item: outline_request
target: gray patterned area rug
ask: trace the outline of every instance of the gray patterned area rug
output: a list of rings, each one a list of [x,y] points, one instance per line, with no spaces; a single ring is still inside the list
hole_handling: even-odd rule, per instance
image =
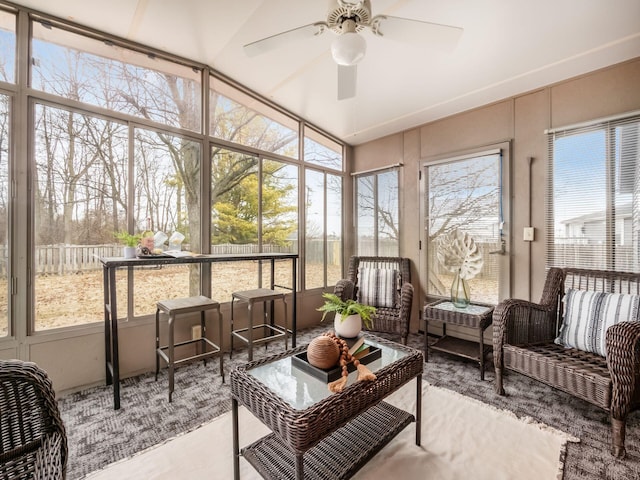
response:
[[[167,377],[164,371],[155,383],[153,373],[123,380],[121,388],[121,410],[113,411],[112,387],[96,387],[61,398],[59,404],[67,432],[70,454],[67,479],[72,480],[82,478],[88,473],[198,427],[230,409],[230,391],[228,383],[222,383],[218,370],[218,362],[214,360],[204,365],[200,362],[177,368],[175,377],[176,387],[171,404],[167,400]],[[568,443],[564,472],[564,480],[640,479],[640,412],[631,414],[627,424],[627,457],[623,460],[616,459],[609,454],[610,428],[606,412],[526,377],[511,373],[505,377],[506,397],[499,397],[493,391],[493,373],[489,365],[484,381],[480,381],[477,365],[449,355],[432,352],[423,377],[431,384],[451,390],[501,409],[510,410],[520,417],[531,417],[537,421],[556,428],[580,439],[580,443]],[[324,325],[298,334],[298,344],[303,345],[328,328]],[[246,361],[246,353],[238,349],[231,360],[225,355],[225,372]],[[254,357],[271,354],[280,344],[274,343],[266,350],[262,348],[254,350]],[[408,343],[417,348],[422,348],[422,335],[412,334]]]

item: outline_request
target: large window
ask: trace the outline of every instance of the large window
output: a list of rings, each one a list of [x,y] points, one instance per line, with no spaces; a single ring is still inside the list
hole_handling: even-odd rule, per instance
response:
[[[640,250],[640,117],[602,123],[587,127],[554,131],[549,134],[550,161],[547,227],[548,266],[565,266],[639,272],[640,268],[639,258]]]
[[[298,146],[299,142],[298,127],[298,122],[224,82],[212,76],[210,82],[210,134],[215,137],[241,145],[292,158],[298,158]]]
[[[127,229],[127,161],[128,155],[127,128],[120,123],[106,120],[84,113],[37,104],[35,108],[35,158],[36,178],[34,194],[34,244],[33,257],[35,328],[38,330],[97,321],[102,316],[102,276],[97,256],[119,256],[120,252],[115,250],[113,232]]]
[[[305,267],[305,284],[306,288],[326,287],[334,284],[341,278],[342,254],[342,177],[310,169],[306,169],[305,182]]]
[[[471,236],[480,249],[483,259],[483,265],[479,274],[469,281],[472,300],[497,304],[500,295],[501,271],[501,260],[506,252],[505,212],[503,208],[503,199],[508,198],[505,181],[507,177],[503,152],[495,151],[457,158],[426,165],[424,170],[426,182],[425,203],[425,226],[427,253],[426,259],[427,275],[427,295],[449,297],[454,273],[438,260],[438,251],[439,245],[451,231],[459,230]]]
[[[116,45],[112,42],[96,40],[67,31],[45,22],[33,22],[32,59],[31,75],[33,88],[74,100],[167,125],[201,132],[201,71]]]
[[[9,272],[9,201],[9,161],[11,138],[10,125],[11,97],[0,93],[0,337],[8,336],[9,332],[9,288],[8,284]],[[16,15],[0,10],[0,82],[15,83],[16,73]]]
[[[150,227],[153,232],[163,232],[169,239],[178,234],[183,239],[185,249],[201,253],[200,236],[200,167],[201,149],[199,143],[179,136],[138,128],[134,134],[133,212],[130,219],[134,224],[134,232],[140,232]],[[176,298],[200,295],[200,268],[196,265],[176,265],[155,269],[135,269],[135,290],[133,314],[137,316],[155,312],[157,298]],[[160,249],[168,248],[168,241],[155,246]],[[149,296],[149,288],[154,288],[154,294]]]
[[[211,251],[218,254],[272,252],[294,253],[298,251],[298,167],[279,161],[259,157],[226,149],[213,147],[212,152],[211,181]],[[232,291],[255,288],[262,278],[265,287],[269,279],[270,272],[263,272],[260,265],[253,262],[236,262],[225,271],[225,265],[214,270],[212,277],[212,290],[217,298],[230,298]],[[286,286],[291,285],[290,262],[277,263],[275,283]]]
[[[359,256],[399,256],[399,216],[398,189],[399,181],[397,168],[388,171],[359,175],[356,178],[355,186],[357,230],[357,251]]]
[[[10,133],[9,129],[10,125],[10,97],[6,95],[0,94],[0,337],[8,335],[9,331],[8,299],[9,251],[9,226],[8,222],[9,216],[9,177]]]
[[[312,129],[307,127],[305,129],[304,152],[304,161],[327,168],[338,170],[343,170],[343,162],[342,145],[332,140]]]
[[[17,14],[0,9],[0,197],[0,337],[102,322],[104,305],[101,257],[121,257],[123,247],[117,240],[121,233],[138,234],[150,226],[154,233],[183,236],[182,248],[195,252],[299,252],[300,226],[307,206],[300,191],[307,167],[337,171],[334,175],[321,171],[320,257],[330,262],[311,266],[321,287],[341,279],[343,145],[290,113],[236,85],[219,79],[210,68],[165,53],[33,12],[25,12],[30,27],[16,31]],[[202,283],[211,277],[211,294],[225,302],[234,290],[266,286],[270,275],[259,262],[231,263],[211,267],[185,266],[119,269],[116,275],[120,320],[152,315],[158,298],[173,298],[208,293],[209,286]],[[12,329],[11,300],[28,304],[28,318],[15,319],[21,328]],[[276,266],[275,284],[291,285],[290,261]],[[10,262],[10,238],[27,239],[16,248],[25,261]],[[17,45],[29,45],[30,59],[17,59]],[[10,179],[11,154],[21,166],[13,183]],[[16,131],[30,141],[13,152]],[[9,219],[24,208],[28,217],[9,226]],[[29,199],[25,207],[11,204],[13,197]],[[28,66],[28,75],[17,75],[16,65]],[[9,295],[11,285],[28,285],[13,295]],[[209,94],[210,108],[204,111],[202,102]],[[210,79],[208,92],[203,91],[203,79]],[[13,104],[20,107],[11,117]],[[167,242],[155,248],[168,248]]]
[[[16,54],[16,37],[15,33],[16,19],[16,15],[0,10],[0,81],[10,82],[11,83],[15,82]]]

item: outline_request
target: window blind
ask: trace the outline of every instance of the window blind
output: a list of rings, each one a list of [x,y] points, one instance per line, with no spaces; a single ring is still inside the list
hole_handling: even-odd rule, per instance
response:
[[[588,268],[640,272],[640,158],[639,153],[640,131],[640,114],[624,118],[600,122],[592,125],[551,131],[548,135],[549,159],[548,189],[546,206],[547,232],[547,266]]]

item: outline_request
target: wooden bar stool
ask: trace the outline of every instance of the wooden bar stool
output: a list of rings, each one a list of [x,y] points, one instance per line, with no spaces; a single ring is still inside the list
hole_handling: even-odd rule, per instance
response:
[[[233,342],[235,337],[245,342],[248,346],[248,360],[252,362],[253,356],[253,344],[264,343],[270,342],[279,338],[284,337],[285,347],[285,351],[288,347],[287,312],[287,306],[284,293],[265,288],[234,292],[232,293],[231,316],[230,359],[233,352]],[[253,307],[255,302],[263,302],[264,306],[264,315],[266,321],[267,313],[266,303],[271,301],[271,313],[273,313],[273,302],[276,300],[282,300],[284,307],[284,327],[275,324],[273,316],[270,319],[269,323],[264,322],[260,324],[254,325],[253,320]],[[236,300],[248,303],[248,328],[234,329],[234,304]],[[263,329],[265,334],[263,338],[253,339],[253,332],[257,329]]]
[[[222,343],[223,328],[219,302],[204,296],[191,297],[158,301],[155,319],[156,347],[156,361],[155,380],[157,381],[161,358],[168,364],[169,388],[169,402],[171,402],[174,389],[174,367],[179,364],[202,359],[206,365],[206,359],[218,355],[220,372],[224,383],[223,357],[221,348],[206,338],[205,311],[210,310],[216,310],[218,314],[219,341]],[[174,339],[174,328],[177,315],[200,312],[201,337],[177,343]],[[202,352],[183,359],[175,360],[174,351],[176,347],[184,346],[194,344],[202,348]],[[160,347],[159,323],[161,311],[169,316],[168,323],[169,332],[168,345]]]

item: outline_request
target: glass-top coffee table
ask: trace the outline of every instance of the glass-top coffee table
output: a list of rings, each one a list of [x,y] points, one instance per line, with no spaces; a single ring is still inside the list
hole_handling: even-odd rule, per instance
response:
[[[378,376],[374,382],[356,381],[357,372],[350,373],[347,387],[340,393],[330,393],[326,383],[298,368],[292,364],[292,356],[306,350],[305,346],[250,363],[231,372],[233,438],[234,450],[234,478],[239,480],[239,463],[241,455],[266,479],[348,479],[411,422],[416,422],[416,445],[420,445],[420,426],[423,360],[422,351],[368,335],[365,342],[381,349],[381,357],[366,366]],[[238,404],[243,405],[273,432],[240,450],[238,432]],[[416,411],[414,416],[381,400],[414,378],[416,379]]]

